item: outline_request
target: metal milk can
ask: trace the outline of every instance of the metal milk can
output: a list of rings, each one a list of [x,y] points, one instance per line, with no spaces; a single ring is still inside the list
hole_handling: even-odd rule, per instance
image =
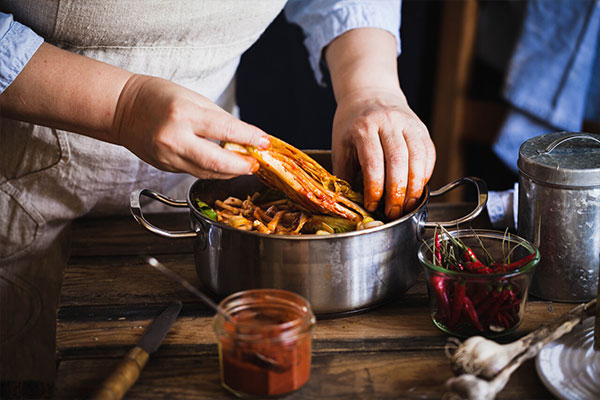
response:
[[[536,245],[540,251],[541,259],[534,276],[530,291],[533,295],[549,300],[569,302],[581,302],[590,300],[597,295],[600,260],[600,135],[595,134],[560,132],[537,136],[526,141],[520,146],[518,163],[519,173],[518,220],[518,234]]]

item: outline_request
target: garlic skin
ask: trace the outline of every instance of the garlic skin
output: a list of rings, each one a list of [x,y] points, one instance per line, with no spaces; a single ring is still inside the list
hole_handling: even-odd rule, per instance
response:
[[[502,369],[508,365],[513,358],[525,350],[526,346],[522,341],[517,341],[505,345],[501,345],[493,341],[480,336],[473,336],[461,344],[457,341],[459,345],[455,352],[451,355],[451,359],[453,368],[458,374],[465,373],[483,377],[487,379],[491,379],[499,373]]]
[[[459,399],[468,400],[493,400],[497,393],[489,382],[470,374],[466,374],[451,378],[446,382],[446,387],[450,392],[445,395],[444,398],[449,399],[456,398],[457,395]],[[452,396],[453,393],[456,396]]]

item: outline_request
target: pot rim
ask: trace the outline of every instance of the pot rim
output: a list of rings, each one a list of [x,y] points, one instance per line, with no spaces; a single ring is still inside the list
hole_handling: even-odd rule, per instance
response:
[[[270,234],[262,233],[255,231],[250,231],[242,230],[220,222],[212,220],[202,214],[194,204],[191,198],[193,184],[188,191],[187,198],[188,208],[190,208],[191,214],[202,222],[211,225],[215,225],[223,229],[238,232],[241,234],[266,238],[281,240],[328,240],[347,237],[352,237],[386,230],[395,226],[401,224],[419,214],[423,210],[425,210],[428,203],[430,191],[426,184],[422,196],[422,200],[419,206],[409,213],[404,215],[400,218],[375,227],[347,232],[339,233],[335,233],[327,235],[306,234],[294,235]]]

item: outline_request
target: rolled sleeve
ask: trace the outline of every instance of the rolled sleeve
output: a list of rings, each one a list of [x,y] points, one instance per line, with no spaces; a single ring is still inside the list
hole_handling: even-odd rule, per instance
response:
[[[11,84],[43,42],[43,38],[38,35],[29,28],[13,20],[12,14],[0,13],[0,94]]]
[[[309,61],[317,82],[324,85],[322,68],[326,65],[322,59],[323,49],[334,39],[347,31],[358,28],[379,28],[387,31],[396,38],[398,55],[401,50],[400,35],[401,11],[401,0],[339,0],[335,1],[329,0],[289,0],[285,8],[285,14],[288,21],[299,25],[304,31],[306,38],[304,42],[309,54]]]

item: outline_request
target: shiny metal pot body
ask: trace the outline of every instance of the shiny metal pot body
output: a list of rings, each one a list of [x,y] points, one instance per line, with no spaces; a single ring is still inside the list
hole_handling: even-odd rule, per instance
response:
[[[534,276],[530,290],[532,294],[548,300],[574,302],[588,301],[595,297],[597,292],[600,261],[600,135],[560,132],[533,137],[521,146],[519,158],[518,234],[536,245],[540,251],[541,259]]]
[[[254,176],[244,176],[227,181],[199,180],[190,187],[187,201],[182,203],[146,189],[135,191],[131,197],[131,209],[136,220],[153,232],[166,237],[195,237],[194,246],[196,270],[202,284],[217,295],[225,296],[238,291],[254,288],[276,288],[290,290],[300,294],[309,300],[315,313],[320,315],[343,313],[368,308],[400,296],[415,283],[420,268],[416,256],[421,236],[425,228],[435,226],[436,222],[427,222],[427,203],[430,196],[440,195],[466,182],[475,184],[480,194],[478,206],[468,215],[460,219],[440,223],[449,227],[474,219],[484,207],[487,200],[487,189],[484,182],[476,178],[464,178],[445,186],[436,192],[426,192],[419,207],[411,213],[398,220],[368,230],[329,235],[269,235],[241,230],[208,219],[194,206],[196,197],[211,205],[214,200],[234,196],[243,198],[265,187]],[[189,207],[192,231],[187,232],[165,231],[150,224],[142,215],[139,199],[143,194],[172,205]]]

